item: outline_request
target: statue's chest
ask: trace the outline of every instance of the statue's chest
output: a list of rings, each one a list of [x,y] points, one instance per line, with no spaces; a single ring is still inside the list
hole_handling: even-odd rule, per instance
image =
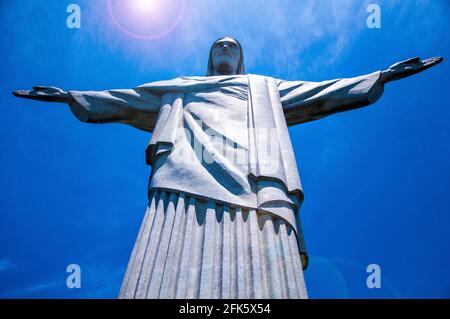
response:
[[[189,113],[197,120],[206,122],[209,126],[225,126],[229,128],[234,127],[247,127],[248,99],[248,86],[224,86],[201,92],[194,92],[186,94],[184,100],[184,111]]]

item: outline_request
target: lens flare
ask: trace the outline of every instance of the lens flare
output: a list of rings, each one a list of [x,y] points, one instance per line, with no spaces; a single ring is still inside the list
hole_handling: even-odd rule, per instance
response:
[[[184,15],[186,0],[108,0],[108,13],[114,25],[122,32],[128,36],[136,39],[149,40],[161,38],[167,35],[175,29],[182,19]]]
[[[154,0],[131,0],[130,2],[133,9],[137,14],[141,14],[144,15],[149,14],[154,12],[158,9],[158,5],[160,1]]]

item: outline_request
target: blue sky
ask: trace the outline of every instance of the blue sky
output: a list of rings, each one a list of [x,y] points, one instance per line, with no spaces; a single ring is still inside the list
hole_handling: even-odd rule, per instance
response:
[[[132,87],[148,82],[185,75],[201,75],[205,73],[209,47],[214,40],[224,35],[235,36],[244,46],[247,72],[294,80],[322,80],[359,75],[386,68],[393,63],[414,56],[450,56],[449,29],[450,6],[448,0],[418,1],[304,0],[190,1],[173,30],[162,37],[149,40],[136,39],[120,31],[108,14],[107,1],[72,0],[68,1],[2,0],[0,6],[2,80],[0,84],[1,147],[0,212],[0,297],[61,298],[116,298],[146,205],[146,190],[150,169],[145,164],[144,153],[150,134],[122,125],[91,125],[78,122],[65,105],[14,99],[10,91],[38,85],[55,85],[66,89],[91,90]],[[450,70],[448,60],[434,69],[387,86],[383,97],[375,105],[289,128],[306,197],[301,212],[306,241],[311,257],[310,266],[305,275],[311,298],[450,298],[450,208],[450,104],[447,96]],[[166,5],[156,9],[157,16],[173,17],[152,23],[148,36],[165,30],[179,13],[179,4],[166,0]],[[367,289],[366,284],[366,265],[375,263],[381,266],[383,286],[379,289]],[[82,270],[82,289],[66,288],[66,265],[78,263]],[[370,29],[366,27],[367,5],[372,2],[381,5],[382,29]],[[81,6],[81,29],[68,29],[66,8],[71,2]]]

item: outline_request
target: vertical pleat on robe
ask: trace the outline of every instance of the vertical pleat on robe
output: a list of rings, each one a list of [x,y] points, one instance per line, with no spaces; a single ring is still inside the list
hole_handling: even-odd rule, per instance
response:
[[[149,205],[131,256],[120,293],[119,298],[225,298],[307,298],[301,262],[295,232],[284,220],[265,213],[260,213],[253,209],[234,208],[208,200],[203,200],[181,193],[154,190],[150,195]]]

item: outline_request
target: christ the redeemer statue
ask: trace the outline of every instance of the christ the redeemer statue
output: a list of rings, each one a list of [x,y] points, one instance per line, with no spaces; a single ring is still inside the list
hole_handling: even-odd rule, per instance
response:
[[[184,77],[145,84],[132,89],[97,91],[66,91],[53,87],[35,87],[30,91],[14,91],[15,96],[43,101],[68,103],[73,114],[81,121],[92,123],[123,123],[153,133],[146,152],[147,162],[152,168],[149,184],[149,203],[128,266],[120,292],[120,298],[308,298],[302,273],[308,263],[298,211],[303,200],[303,194],[287,126],[319,119],[332,114],[366,106],[377,101],[381,96],[386,83],[404,78],[429,68],[441,62],[443,58],[432,58],[422,61],[416,58],[397,63],[385,70],[361,76],[320,82],[286,81],[264,76],[245,74],[243,50],[239,42],[226,36],[214,42],[210,51],[206,76]]]

